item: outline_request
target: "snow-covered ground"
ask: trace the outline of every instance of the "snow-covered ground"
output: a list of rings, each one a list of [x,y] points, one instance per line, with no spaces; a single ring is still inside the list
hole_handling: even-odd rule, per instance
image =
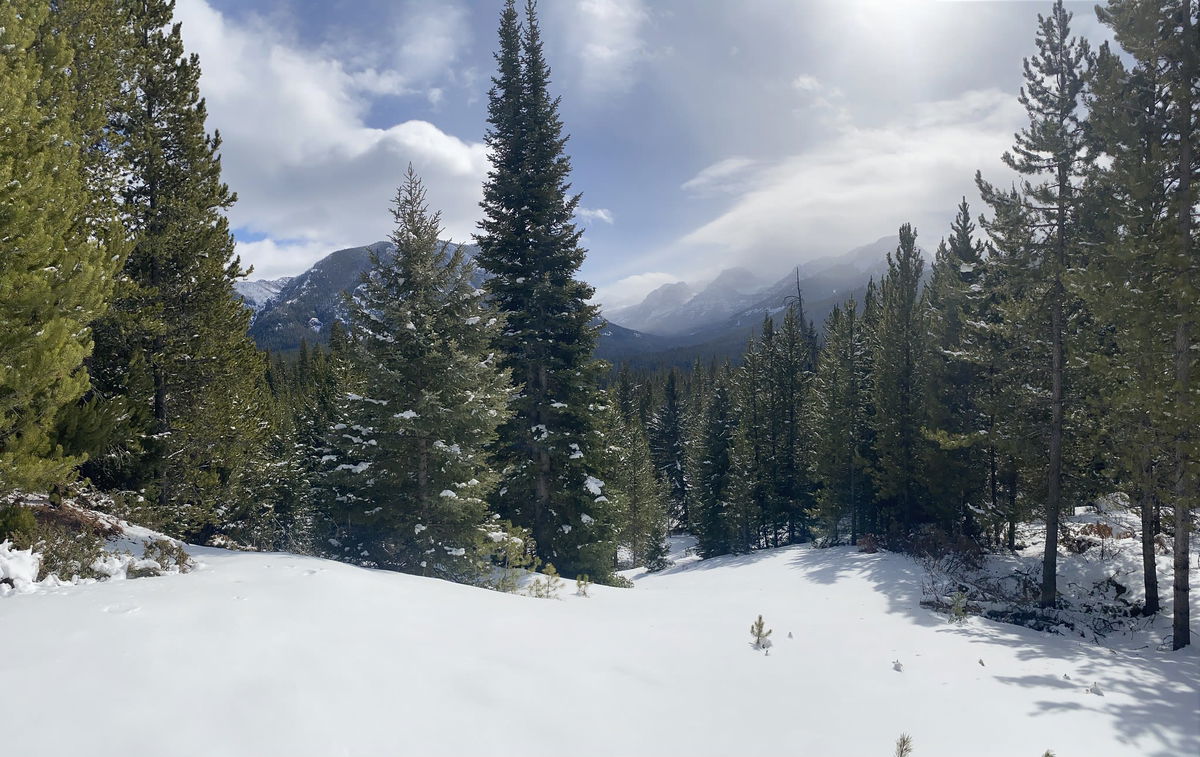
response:
[[[637,576],[634,589],[593,587],[586,599],[565,581],[558,601],[533,599],[298,556],[191,548],[199,569],[167,577],[48,587],[0,599],[0,739],[4,755],[329,756],[342,755],[822,755],[890,755],[900,733],[912,734],[915,757],[1039,757],[1049,748],[1059,757],[1178,756],[1200,754],[1200,653],[1137,648],[1135,638],[1102,645],[973,618],[958,626],[919,605],[924,571],[904,555],[798,546],[702,561],[686,558],[665,573]],[[760,612],[773,632],[769,654],[752,649],[749,627]]]

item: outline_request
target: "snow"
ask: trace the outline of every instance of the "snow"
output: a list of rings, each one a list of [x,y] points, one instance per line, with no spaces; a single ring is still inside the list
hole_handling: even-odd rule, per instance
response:
[[[586,489],[594,496],[601,496],[604,482],[588,474],[584,483]]]
[[[11,693],[0,712],[5,754],[117,756],[153,751],[174,757],[306,755],[741,755],[811,754],[829,757],[889,754],[902,731],[913,735],[915,757],[1008,757],[1039,754],[1168,757],[1200,753],[1200,654],[1193,648],[1171,654],[1134,638],[1109,638],[1104,645],[974,618],[958,625],[919,605],[925,576],[919,564],[902,555],[803,545],[699,561],[685,539],[672,543],[673,567],[657,574],[629,570],[634,589],[593,586],[585,598],[563,589],[555,600],[540,600],[300,556],[190,547],[199,569],[170,577],[38,588],[0,600],[4,653],[0,655],[0,688]],[[543,717],[513,717],[525,704],[521,691],[555,692]],[[749,626],[760,613],[774,637],[768,654],[753,649]]]
[[[4,596],[10,592],[29,592],[34,590],[33,584],[36,580],[41,562],[41,557],[30,550],[16,550],[10,541],[0,542],[0,581],[6,581],[12,584],[0,583],[0,596]]]

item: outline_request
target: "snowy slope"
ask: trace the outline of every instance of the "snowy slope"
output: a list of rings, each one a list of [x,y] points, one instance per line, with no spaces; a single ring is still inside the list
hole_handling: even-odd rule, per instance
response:
[[[293,277],[283,277],[272,280],[243,280],[235,281],[233,285],[236,293],[241,297],[244,303],[256,313],[260,311],[276,298],[285,286],[291,281]]]
[[[297,556],[191,548],[202,566],[191,574],[50,589],[0,600],[4,654],[0,654],[0,726],[5,754],[22,755],[422,755],[889,755],[900,732],[912,734],[916,757],[1037,757],[1050,747],[1059,757],[1200,754],[1198,653],[1112,648],[975,619],[958,626],[919,606],[922,571],[904,556],[799,546],[679,565],[663,574],[638,576],[634,589],[594,588],[586,599],[565,583],[560,600],[538,600]],[[750,648],[749,624],[760,612],[774,632],[769,656]],[[1096,681],[1103,695],[1083,690]]]

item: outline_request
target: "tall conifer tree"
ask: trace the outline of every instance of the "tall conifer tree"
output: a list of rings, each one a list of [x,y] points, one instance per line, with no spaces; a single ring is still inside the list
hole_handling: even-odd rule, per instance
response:
[[[377,565],[408,572],[467,581],[478,579],[485,550],[483,528],[488,515],[486,501],[496,482],[485,453],[506,413],[509,373],[499,367],[489,345],[502,326],[495,313],[471,283],[474,268],[461,247],[440,241],[440,214],[429,212],[423,187],[411,167],[393,205],[395,256],[372,255],[372,269],[351,302],[352,332],[348,355],[354,380],[346,387],[344,407],[331,431],[328,484],[335,498],[325,504],[339,541]]]
[[[15,0],[0,7],[0,239],[4,240],[0,263],[0,493],[17,487],[44,488],[65,482],[79,459],[69,456],[55,439],[58,412],[85,392],[90,382],[82,364],[94,345],[87,323],[104,310],[122,252],[121,235],[107,219],[94,217],[80,147],[85,135],[77,119],[80,85],[67,36],[53,33],[47,3]]]
[[[586,252],[579,245],[581,232],[572,221],[580,196],[570,194],[570,161],[563,151],[567,140],[559,114],[559,100],[549,94],[550,70],[545,60],[535,2],[528,0],[522,27],[513,1],[509,0],[501,15],[497,71],[489,97],[489,128],[486,139],[494,161],[483,192],[479,263],[491,276],[485,286],[507,321],[496,344],[519,389],[512,402],[514,416],[502,427],[496,452],[503,469],[498,501],[501,513],[532,531],[540,556],[568,574],[602,575],[611,563],[611,526],[607,520],[600,472],[606,468],[605,443],[597,422],[599,366],[591,357],[597,337],[596,308],[588,303],[594,290],[575,277]]]
[[[1022,204],[1036,233],[1029,248],[1019,252],[1024,264],[1009,269],[1014,276],[1023,274],[1021,299],[1012,303],[1009,320],[1029,323],[1046,343],[1047,365],[1038,374],[1047,391],[1050,411],[1046,429],[1046,535],[1040,603],[1047,608],[1057,602],[1057,552],[1064,479],[1064,455],[1070,387],[1068,372],[1068,345],[1071,317],[1078,304],[1069,286],[1068,272],[1079,255],[1080,229],[1078,183],[1088,157],[1085,124],[1080,110],[1086,85],[1086,68],[1090,55],[1087,42],[1070,36],[1071,14],[1056,0],[1050,15],[1038,17],[1037,54],[1024,62],[1024,85],[1019,99],[1029,115],[1029,125],[1017,133],[1012,151],[1004,154],[1006,164],[1026,177],[1022,185]],[[983,197],[996,209],[999,192],[981,182]]]

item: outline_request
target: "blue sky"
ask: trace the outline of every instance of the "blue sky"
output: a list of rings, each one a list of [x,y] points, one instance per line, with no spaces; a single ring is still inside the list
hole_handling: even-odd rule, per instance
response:
[[[961,194],[973,200],[973,171],[1004,180],[999,158],[1024,118],[1017,101],[1022,57],[1032,52],[1035,20],[1051,3],[917,0],[542,0],[539,14],[567,129],[589,256],[582,272],[606,305],[624,305],[669,280],[702,281],[735,264],[771,277],[806,259],[842,252],[894,232],[899,223],[913,221],[928,249],[943,235]],[[422,174],[451,239],[466,240],[474,230],[487,157],[482,140],[500,0],[177,0],[187,49],[200,55],[210,127],[222,131],[224,176],[240,197],[230,216],[244,261],[255,264],[255,278],[296,274],[333,249],[379,240],[389,231],[388,203],[408,161]],[[1072,3],[1078,32],[1097,42],[1105,38],[1087,3]]]

